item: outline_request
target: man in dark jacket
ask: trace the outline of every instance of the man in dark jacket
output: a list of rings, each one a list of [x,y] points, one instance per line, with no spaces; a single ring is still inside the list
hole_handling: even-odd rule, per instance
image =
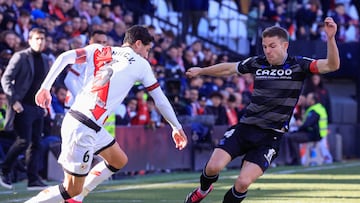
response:
[[[42,189],[47,186],[42,182],[38,174],[39,153],[41,136],[43,129],[44,110],[35,104],[35,95],[46,75],[49,70],[49,62],[48,57],[41,52],[45,46],[45,30],[39,28],[35,28],[29,32],[28,42],[30,47],[24,50],[15,53],[10,60],[1,80],[1,84],[8,99],[9,104],[7,108],[5,126],[5,130],[14,130],[16,136],[16,140],[10,148],[1,167],[1,172],[0,185],[8,189],[12,189],[12,180],[10,175],[14,164],[18,156],[27,149],[26,157],[26,161],[28,181],[28,190],[35,190]]]

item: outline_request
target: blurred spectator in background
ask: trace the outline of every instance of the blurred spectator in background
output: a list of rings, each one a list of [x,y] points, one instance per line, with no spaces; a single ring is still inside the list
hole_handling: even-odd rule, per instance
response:
[[[77,10],[80,17],[80,18],[84,18],[86,20],[87,24],[91,23],[91,20],[90,11],[92,8],[93,2],[90,0],[81,0],[78,2],[80,3],[75,5],[76,10]]]
[[[329,151],[328,147],[326,145],[326,141],[328,133],[328,122],[326,109],[320,104],[317,94],[313,92],[309,92],[306,96],[306,108],[302,125],[296,131],[285,134],[286,139],[289,143],[291,159],[290,165],[300,165],[301,163],[299,145],[301,143],[312,142],[316,142],[321,141],[323,138],[325,142],[320,142],[320,148],[323,156],[326,163],[332,163],[333,158]]]
[[[197,88],[190,88],[189,93],[189,102],[186,107],[186,115],[193,116],[201,115],[204,113],[204,109],[201,106],[199,101],[200,95],[199,97],[199,92]]]
[[[189,27],[191,30],[191,34],[197,36],[198,34],[198,26],[201,18],[205,16],[209,8],[209,0],[185,0],[181,1],[172,1],[172,2],[175,7],[174,11],[182,11],[182,40],[186,42],[186,36],[189,31]]]
[[[124,3],[124,8],[127,10],[132,12],[133,20],[132,24],[138,24],[140,19],[144,14],[153,15],[156,10],[156,5],[152,4],[152,1],[148,0],[131,0],[129,1],[123,1]]]
[[[89,37],[90,29],[90,24],[91,20],[90,22],[83,16],[81,16],[80,19],[81,23],[80,26],[80,30],[81,34],[86,36]]]
[[[165,122],[164,124],[162,116],[161,114],[155,105],[154,101],[152,97],[148,97],[147,100],[147,104],[150,116],[150,119],[148,124],[146,125],[150,128],[153,129],[160,128],[165,126]]]
[[[30,23],[31,19],[30,13],[27,10],[23,9],[20,10],[20,15],[16,25],[14,29],[18,36],[20,36],[21,40],[22,43],[26,43],[28,39],[29,32],[32,27],[31,22]]]
[[[321,75],[317,74],[315,74],[308,78],[307,79],[304,86],[302,95],[304,95],[304,96],[310,93],[311,92],[315,92],[318,97],[319,102],[324,106],[327,112],[328,116],[328,122],[331,123],[332,123],[332,116],[330,95],[328,90],[324,85],[324,83]]]
[[[297,29],[296,35],[296,39],[299,40],[309,40],[316,39],[316,36],[318,36],[317,31],[317,27],[320,22],[322,22],[322,13],[321,6],[319,0],[310,0],[296,12],[296,17],[295,17]]]
[[[114,28],[109,32],[109,36],[113,38],[114,41],[116,46],[121,46],[123,42],[123,40],[125,35],[126,27],[125,23],[123,21],[119,21],[114,24]]]
[[[343,3],[339,3],[335,5],[335,9],[333,14],[331,16],[337,24],[339,28],[337,34],[336,33],[336,38],[338,42],[344,42],[359,41],[359,35],[358,31],[359,31],[358,25],[358,21],[354,19],[346,13],[345,6]]]
[[[196,66],[202,66],[202,64],[205,58],[205,54],[203,52],[203,43],[200,41],[194,41],[190,46],[189,48],[193,51],[194,55],[194,63],[198,65]]]
[[[120,104],[116,111],[115,110],[116,118],[116,125],[125,126],[130,126],[131,124],[131,120],[136,116],[137,112],[137,105],[138,101],[136,97],[127,97],[124,102],[125,103]]]
[[[183,59],[183,63],[185,71],[191,67],[197,66],[197,61],[194,56],[194,52],[190,49],[186,49],[184,50]]]
[[[149,123],[150,121],[150,116],[149,111],[146,100],[147,100],[147,95],[145,91],[145,87],[142,85],[135,85],[132,89],[132,91],[134,94],[137,100],[136,114],[131,120],[131,125],[145,125]]]
[[[226,109],[226,114],[228,122],[227,125],[231,126],[237,124],[239,120],[238,114],[239,116],[239,110],[237,106],[236,98],[234,94],[230,94],[228,97],[225,107]]]
[[[222,105],[223,96],[220,92],[216,91],[217,92],[212,92],[209,97],[211,104],[207,105],[205,108],[204,114],[207,115],[214,115],[215,117],[215,125],[228,125],[228,120],[225,107]]]
[[[17,36],[15,32],[11,30],[8,30],[1,32],[0,41],[0,49],[1,51],[5,50],[9,50],[6,52],[12,55],[15,51],[16,46],[16,40]]]
[[[207,66],[214,65],[216,63],[217,59],[218,56],[214,53],[213,52],[210,48],[204,48],[203,51],[204,55],[204,59],[202,64],[203,66]],[[192,67],[197,66],[197,64],[193,64],[195,65],[189,66]]]
[[[44,27],[45,23],[46,23],[45,18],[46,20],[46,13],[39,9],[35,9],[31,11],[31,15],[32,19],[33,27]]]

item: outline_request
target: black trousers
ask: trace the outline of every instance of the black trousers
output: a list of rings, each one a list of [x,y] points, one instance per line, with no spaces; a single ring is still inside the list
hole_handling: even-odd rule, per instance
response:
[[[285,135],[285,140],[287,140],[289,149],[289,153],[291,158],[290,164],[300,164],[300,159],[299,144],[309,142],[314,142],[322,140],[320,136],[310,132],[306,132],[298,131],[299,132],[295,132],[287,133]]]
[[[14,129],[16,136],[16,140],[12,145],[7,153],[4,161],[2,167],[3,173],[9,173],[12,169],[16,161],[18,156],[26,150],[26,161],[28,181],[31,182],[35,181],[39,179],[38,171],[40,162],[39,158],[41,147],[40,143],[42,135],[44,122],[44,110],[40,107],[32,105],[23,104],[24,111],[20,113],[16,113],[14,121]]]

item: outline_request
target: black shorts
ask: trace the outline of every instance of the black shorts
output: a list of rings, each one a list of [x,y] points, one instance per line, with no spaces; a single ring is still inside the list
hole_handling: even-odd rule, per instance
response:
[[[249,125],[240,123],[231,127],[224,133],[224,137],[219,141],[217,148],[220,148],[226,151],[234,159],[239,156],[245,155],[243,159],[244,160],[257,164],[264,172],[270,165],[273,160],[278,156],[279,148],[281,140],[283,133],[279,132],[269,129],[263,129],[254,125]]]

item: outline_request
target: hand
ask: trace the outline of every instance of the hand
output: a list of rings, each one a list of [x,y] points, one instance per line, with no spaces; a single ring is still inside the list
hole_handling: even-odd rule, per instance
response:
[[[40,89],[36,94],[35,97],[35,101],[37,105],[43,108],[48,108],[50,106],[52,98],[49,90],[44,89]]]
[[[22,104],[18,101],[16,101],[13,105],[12,107],[16,113],[20,113],[24,110]]]
[[[188,140],[187,141],[187,137],[182,129],[178,130],[173,130],[172,132],[172,136],[174,143],[175,141],[176,147],[177,149],[181,150],[185,148],[187,144]]]
[[[331,17],[327,17],[324,21],[325,25],[324,23],[324,28],[327,35],[328,39],[330,39],[334,38],[337,31],[337,25]]]
[[[185,73],[187,77],[192,78],[192,77],[196,77],[196,76],[200,75],[201,69],[203,68],[197,67],[193,67],[189,69],[188,69],[186,73]]]

